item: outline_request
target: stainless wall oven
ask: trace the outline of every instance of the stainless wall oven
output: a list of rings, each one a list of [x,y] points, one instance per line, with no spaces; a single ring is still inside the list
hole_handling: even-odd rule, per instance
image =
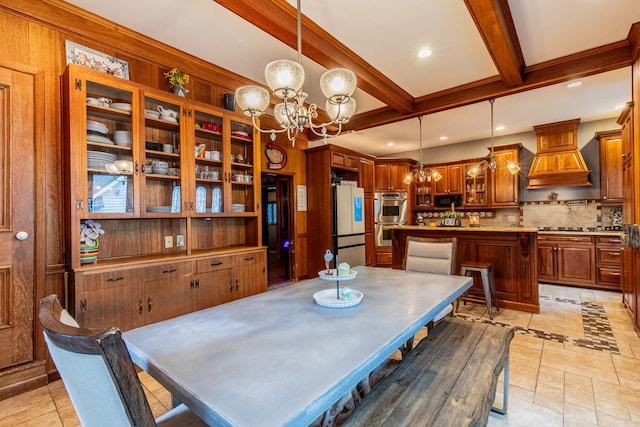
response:
[[[391,247],[391,232],[383,227],[386,225],[404,225],[407,221],[408,201],[406,192],[382,192],[380,193],[375,193],[374,207],[375,223],[375,237],[376,247]]]

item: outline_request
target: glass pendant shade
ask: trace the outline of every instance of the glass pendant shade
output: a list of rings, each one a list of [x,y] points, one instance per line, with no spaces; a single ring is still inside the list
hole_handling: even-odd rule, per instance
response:
[[[260,116],[268,108],[270,100],[270,96],[267,90],[258,86],[242,86],[235,91],[235,99],[238,106],[245,114],[251,116],[251,115]]]
[[[342,102],[342,98],[351,96],[355,90],[357,83],[356,75],[350,70],[343,68],[327,70],[320,78],[320,86],[324,96],[332,102]]]
[[[433,170],[432,175],[433,180],[436,182],[440,181],[442,179],[442,175],[438,172],[435,170]]]
[[[356,102],[354,98],[350,98],[349,101],[343,104],[339,104],[333,103],[328,99],[325,104],[325,109],[328,115],[333,122],[334,118],[336,123],[347,123],[352,116],[355,112],[356,108]]]
[[[284,103],[278,103],[274,108],[274,116],[277,122],[282,125],[282,127],[286,128],[295,124],[291,119],[295,119],[295,115],[294,104],[288,104],[286,107]]]
[[[475,178],[480,173],[481,167],[480,165],[475,165],[477,166],[474,166],[468,170],[467,175],[472,178]]]
[[[304,70],[300,64],[294,61],[286,60],[277,60],[268,64],[265,69],[265,77],[267,85],[272,89],[274,95],[282,99],[286,99],[293,98],[302,87],[305,78],[305,74]]]
[[[518,174],[521,168],[518,165],[511,161],[510,160],[507,164],[507,168],[512,175]]]

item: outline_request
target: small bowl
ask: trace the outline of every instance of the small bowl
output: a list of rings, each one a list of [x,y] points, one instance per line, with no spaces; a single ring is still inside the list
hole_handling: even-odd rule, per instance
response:
[[[160,115],[161,114],[157,111],[153,110],[149,110],[145,109],[145,116],[149,118],[158,119],[159,119]]]
[[[167,167],[152,166],[152,171],[154,174],[163,175],[167,175],[169,171],[169,168]]]
[[[119,103],[111,103],[110,107],[114,109],[119,109],[117,110],[125,111],[129,112],[132,111],[132,105],[129,103],[123,103],[117,102]]]
[[[105,166],[105,168],[108,172],[116,174],[120,172],[119,168],[113,163],[106,163]]]
[[[121,172],[132,173],[133,171],[133,162],[128,160],[116,160],[114,163],[115,167]]]
[[[168,163],[164,161],[152,161],[152,167],[168,168]]]

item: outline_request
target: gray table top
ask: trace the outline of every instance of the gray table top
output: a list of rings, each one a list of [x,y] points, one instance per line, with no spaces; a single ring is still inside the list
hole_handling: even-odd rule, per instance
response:
[[[364,296],[360,305],[347,308],[328,308],[314,304],[313,293],[335,287],[335,281],[327,281],[317,278],[297,283],[290,286],[128,331],[123,334],[133,361],[157,380],[210,425],[261,426],[308,425],[366,376],[445,307],[471,286],[471,277],[446,276],[370,267],[356,267],[357,278],[340,284],[362,292]]]

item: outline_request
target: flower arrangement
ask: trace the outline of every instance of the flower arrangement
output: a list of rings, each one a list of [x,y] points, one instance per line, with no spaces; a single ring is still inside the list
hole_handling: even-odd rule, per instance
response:
[[[558,194],[558,193],[552,191],[551,193],[550,191],[549,198],[552,200],[557,200]]]
[[[183,87],[189,83],[190,76],[187,74],[181,71],[176,68],[171,69],[171,70],[163,74],[168,81],[171,87],[175,87],[178,86]]]
[[[99,236],[106,232],[101,228],[101,224],[89,219],[80,224],[80,243],[89,246],[97,246]]]

